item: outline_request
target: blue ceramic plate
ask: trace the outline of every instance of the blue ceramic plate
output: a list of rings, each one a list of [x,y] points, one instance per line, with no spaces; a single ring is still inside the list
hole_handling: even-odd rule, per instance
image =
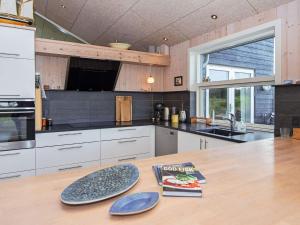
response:
[[[138,182],[139,176],[139,172],[137,167],[132,164],[123,164],[99,170],[79,179],[70,185],[62,192],[61,197],[61,201],[66,204],[75,205],[79,205],[92,203],[104,200],[121,194],[127,191],[131,188]]]
[[[156,192],[139,192],[141,193],[137,193],[125,196],[126,197],[121,198],[114,202],[109,211],[111,215],[129,215],[141,213],[149,210],[155,207],[157,204],[159,200],[159,194]]]

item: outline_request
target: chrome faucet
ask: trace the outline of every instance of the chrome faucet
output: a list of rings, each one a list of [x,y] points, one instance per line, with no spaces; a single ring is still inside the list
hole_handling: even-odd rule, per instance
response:
[[[228,113],[228,114],[230,117],[229,118],[225,117],[224,119],[229,121],[230,123],[231,132],[234,132],[235,131],[236,121],[236,116],[232,113]]]

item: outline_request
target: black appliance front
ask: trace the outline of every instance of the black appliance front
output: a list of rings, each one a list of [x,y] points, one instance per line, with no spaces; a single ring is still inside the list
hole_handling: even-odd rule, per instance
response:
[[[0,100],[0,151],[13,150],[31,148],[35,148],[35,105],[33,100]]]

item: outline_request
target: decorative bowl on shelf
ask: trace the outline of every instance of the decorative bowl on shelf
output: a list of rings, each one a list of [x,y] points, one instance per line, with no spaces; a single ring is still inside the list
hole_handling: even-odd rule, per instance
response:
[[[109,45],[110,47],[124,50],[128,50],[131,46],[131,44],[125,43],[115,42],[113,43],[109,43]]]

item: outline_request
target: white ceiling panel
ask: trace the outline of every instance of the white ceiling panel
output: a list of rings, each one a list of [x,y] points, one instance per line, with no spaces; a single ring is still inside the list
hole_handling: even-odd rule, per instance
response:
[[[134,43],[134,46],[139,45],[147,46],[152,45],[156,45],[158,46],[162,44],[166,44],[170,46],[184,41],[188,39],[188,37],[181,33],[177,28],[172,25],[171,25],[152,34],[143,39],[138,41],[139,42]],[[168,39],[167,41],[163,40],[164,37],[167,37]]]
[[[250,4],[254,7],[257,12],[261,12],[268,9],[273,8],[280,5],[293,1],[295,0],[248,0]]]
[[[76,19],[82,7],[83,7],[87,0],[48,0],[47,8],[46,13],[46,17],[47,17],[66,29],[71,29],[72,25]],[[61,5],[65,5],[65,8],[61,7]]]
[[[34,2],[34,9],[40,13],[45,15],[47,3],[47,0],[37,0],[35,1]]]
[[[169,40],[165,44],[172,45],[178,43],[213,30],[226,24],[234,22],[293,0],[35,0],[35,7],[38,12],[52,20],[61,26],[87,41],[94,44],[105,45],[116,40],[133,44],[133,49],[147,49],[149,45],[158,45],[165,43],[162,38],[166,36]],[[212,13],[218,15],[218,20],[211,20]],[[67,7],[65,8],[60,7],[61,3]]]
[[[246,0],[217,0],[206,6],[200,9],[186,17],[180,20],[173,24],[178,29],[184,34],[190,38],[194,37],[197,35],[202,34],[220,27],[224,25],[250,16],[255,14],[255,12],[251,6],[250,6]],[[212,20],[210,16],[214,14],[218,16],[218,20]]]
[[[137,13],[148,21],[153,21],[151,22],[160,28],[169,24],[173,22],[181,17],[186,15],[201,7],[203,7],[214,0],[140,0],[133,8]]]
[[[99,37],[95,43],[98,44],[105,43],[105,44],[116,41],[117,40],[120,42],[126,42],[133,43],[138,40],[141,39],[154,32],[156,29],[152,24],[145,20],[141,17],[131,10],[131,11],[127,13],[116,23],[107,30],[104,34]]]
[[[127,12],[127,10],[138,0],[121,0],[123,1],[117,0],[88,0],[85,6],[80,13],[71,31],[80,36],[84,39],[89,42],[93,42],[111,26],[122,16]]]

